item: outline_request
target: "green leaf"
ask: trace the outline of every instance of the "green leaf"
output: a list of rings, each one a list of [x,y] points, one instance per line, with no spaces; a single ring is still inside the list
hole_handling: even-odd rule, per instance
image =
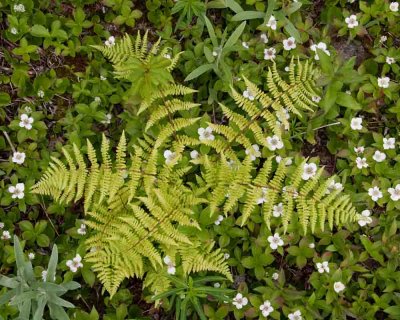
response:
[[[15,234],[14,236],[14,251],[17,267],[18,269],[22,271],[24,268],[26,263],[25,262],[25,258],[18,238]]]
[[[49,237],[45,234],[40,234],[40,235],[36,237],[38,238],[36,240],[37,244],[41,247],[48,247],[50,245],[50,241]]]
[[[358,110],[362,109],[362,106],[350,95],[346,93],[341,92],[337,94],[337,96],[336,103],[340,105],[348,108],[354,110]]]
[[[0,286],[3,286],[9,288],[14,288],[18,287],[19,283],[19,282],[14,279],[6,277],[7,276],[0,275]]]
[[[263,19],[265,18],[265,14],[264,12],[254,11],[241,11],[243,12],[238,12],[237,14],[233,16],[231,20],[234,21],[239,21],[257,19]]]
[[[322,70],[325,74],[330,75],[332,75],[334,72],[333,65],[331,57],[326,54],[323,50],[317,48],[317,53],[319,58],[319,62]]]
[[[246,22],[242,22],[235,30],[231,35],[226,42],[224,46],[224,49],[230,48],[230,47],[234,46],[240,37],[243,32],[246,25]]]
[[[189,81],[198,77],[204,73],[212,69],[214,65],[212,64],[206,64],[197,68],[190,73],[184,80],[185,81]]]
[[[31,29],[31,34],[36,37],[50,37],[50,34],[49,30],[45,27],[41,25],[35,24]]]
[[[400,317],[400,306],[391,306],[389,307],[385,309],[384,308],[384,312],[389,314],[390,315],[394,317]]]
[[[46,281],[49,282],[53,282],[55,277],[57,264],[58,260],[58,249],[56,244],[54,244],[48,266],[47,273]]]
[[[11,99],[8,93],[4,92],[0,92],[0,106],[5,106],[9,104],[10,104],[11,100]]]
[[[207,29],[214,47],[218,47],[218,41],[216,36],[215,33],[214,29],[211,22],[210,21],[207,16],[204,15],[204,18]]]

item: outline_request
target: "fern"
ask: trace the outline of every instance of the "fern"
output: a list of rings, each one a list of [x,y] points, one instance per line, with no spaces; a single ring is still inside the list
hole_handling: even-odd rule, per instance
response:
[[[125,34],[123,38],[112,46],[92,46],[102,52],[104,56],[110,60],[113,65],[116,79],[124,79],[131,82],[132,86],[128,92],[128,95],[139,95],[143,100],[149,97],[161,87],[165,87],[170,84],[173,84],[173,78],[171,72],[176,65],[180,54],[170,59],[168,56],[168,48],[162,48],[160,45],[161,39],[158,39],[149,50],[148,31],[142,36],[139,31],[134,42],[128,34]]]
[[[65,148],[63,151],[69,166],[54,158],[43,178],[31,188],[33,193],[50,195],[58,201],[65,203],[72,201],[76,202],[83,198],[85,211],[87,216],[87,225],[95,231],[86,241],[86,245],[91,249],[86,256],[86,260],[90,262],[107,290],[113,295],[124,278],[136,276],[143,277],[146,271],[151,269],[160,270],[163,266],[162,259],[164,248],[174,248],[182,257],[184,273],[206,270],[219,272],[232,279],[222,253],[218,250],[211,252],[213,244],[202,245],[197,238],[192,236],[201,228],[192,215],[192,208],[206,202],[203,198],[194,196],[189,188],[184,185],[182,178],[189,168],[176,171],[166,165],[160,168],[156,167],[157,153],[148,154],[140,148],[136,147],[137,152],[132,157],[132,164],[126,169],[130,174],[125,182],[123,176],[126,166],[125,158],[126,140],[123,134],[118,145],[115,162],[110,159],[109,141],[104,137],[101,149],[102,162],[99,164],[90,142],[88,142],[88,156],[91,164],[87,167],[77,147],[73,146],[73,156]],[[137,187],[143,182],[143,190]],[[82,188],[88,191],[83,196]]]
[[[222,112],[229,121],[229,125],[214,124],[210,123],[209,126],[222,137],[213,141],[206,141],[205,143],[212,147],[219,153],[224,153],[232,159],[236,159],[235,153],[231,148],[232,144],[240,143],[246,149],[250,149],[254,141],[262,146],[266,146],[266,133],[261,123],[265,123],[267,130],[275,135],[280,136],[284,128],[288,128],[289,124],[285,116],[286,111],[301,117],[301,111],[311,111],[316,107],[316,103],[312,101],[312,97],[317,95],[315,89],[315,69],[307,62],[304,64],[298,61],[291,60],[290,67],[290,71],[289,82],[284,81],[279,74],[275,64],[268,70],[267,77],[267,82],[268,92],[264,92],[246,78],[244,78],[245,83],[255,100],[253,101],[245,97],[232,88],[232,96],[242,113],[236,112],[221,104],[220,105]]]
[[[188,98],[195,90],[167,81],[141,101],[138,111],[146,121],[145,132],[134,146],[130,161],[126,161],[127,141],[123,133],[116,149],[115,159],[111,157],[110,142],[103,136],[99,160],[93,147],[88,140],[87,161],[75,145],[70,152],[63,148],[66,164],[55,157],[40,181],[32,187],[32,192],[50,196],[60,203],[83,201],[88,226],[93,230],[86,243],[90,250],[86,256],[105,288],[113,296],[122,280],[131,277],[145,277],[144,284],[158,291],[167,287],[169,282],[155,283],[155,275],[165,269],[163,258],[168,255],[180,262],[184,273],[211,271],[221,273],[231,280],[231,274],[220,250],[214,248],[214,243],[201,240],[199,223],[192,212],[197,209],[206,210],[212,213],[241,214],[240,221],[242,227],[261,205],[263,220],[267,226],[281,224],[285,232],[293,228],[301,227],[304,234],[356,221],[359,217],[349,198],[338,191],[327,192],[332,178],[326,180],[321,167],[311,180],[301,180],[305,159],[296,165],[286,166],[284,159],[277,165],[273,157],[264,159],[260,151],[260,161],[253,162],[250,155],[243,157],[243,149],[250,149],[256,143],[266,147],[266,136],[272,133],[278,135],[288,126],[284,110],[300,116],[316,107],[311,98],[316,94],[312,64],[291,61],[288,82],[280,77],[275,65],[267,72],[267,92],[263,92],[245,78],[245,84],[255,98],[252,102],[232,88],[232,96],[239,109],[234,111],[227,106],[219,105],[229,124],[209,124],[217,138],[213,140],[202,140],[187,133],[194,129],[199,119],[191,116],[199,114],[200,105],[191,102]],[[113,63],[117,76],[132,81],[132,60],[146,65],[164,53],[159,51],[159,41],[148,51],[147,33],[142,38],[139,33],[134,44],[128,35],[113,47],[98,47]],[[189,162],[185,155],[185,149],[204,144],[215,150]],[[282,203],[283,213],[280,218],[273,217],[274,206]],[[177,62],[161,57],[169,61],[167,72]],[[164,153],[167,149],[172,157],[165,161]],[[188,97],[184,102],[179,96]]]

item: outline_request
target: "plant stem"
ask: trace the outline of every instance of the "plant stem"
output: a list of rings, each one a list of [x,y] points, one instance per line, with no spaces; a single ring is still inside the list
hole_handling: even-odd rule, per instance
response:
[[[11,141],[9,136],[7,132],[5,131],[3,131],[3,133],[11,148],[14,154],[16,151],[16,150],[12,142]]]

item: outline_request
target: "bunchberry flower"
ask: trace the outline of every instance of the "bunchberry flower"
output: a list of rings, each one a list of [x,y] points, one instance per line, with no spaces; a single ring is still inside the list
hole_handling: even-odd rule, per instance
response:
[[[14,186],[10,186],[8,189],[8,191],[12,194],[12,198],[15,199],[15,198],[22,199],[24,198],[24,190],[25,186],[24,183],[18,183]]]
[[[400,200],[400,184],[398,184],[393,188],[388,188],[388,192],[390,195],[391,200],[396,201]]]
[[[258,150],[260,149],[258,145],[254,143],[250,149],[246,149],[245,152],[248,155],[250,155],[250,158],[253,162],[257,158],[261,156],[261,152]]]
[[[375,186],[368,189],[368,193],[372,200],[376,202],[377,201],[381,198],[383,197],[383,195],[379,188],[380,187]]]
[[[23,164],[25,160],[26,155],[24,154],[26,153],[20,152],[15,152],[13,153],[12,162],[19,164]]]
[[[358,224],[362,227],[368,224],[372,223],[372,218],[370,217],[371,213],[369,210],[363,210],[361,213],[361,215],[358,220]]]
[[[32,124],[34,121],[34,119],[26,114],[22,114],[20,117],[20,121],[19,126],[23,128],[27,128],[25,129],[30,130],[32,129]]]
[[[295,39],[294,37],[290,37],[287,39],[283,40],[283,45],[285,50],[289,51],[296,48],[296,44]]]
[[[355,117],[351,119],[351,121],[350,125],[353,130],[362,130],[363,126],[362,128],[362,118],[358,117]]]
[[[276,135],[274,135],[274,136],[266,138],[267,142],[267,146],[271,151],[275,151],[277,149],[282,149],[284,145],[283,144],[282,140]]]
[[[381,152],[377,150],[374,154],[372,158],[377,162],[381,162],[385,160],[386,158],[386,157],[385,153]]]
[[[352,29],[358,26],[358,23],[356,15],[351,15],[351,16],[346,18],[345,21],[349,29]]]
[[[271,305],[270,301],[266,300],[262,305],[260,305],[259,309],[264,317],[268,317],[270,313],[272,313],[274,309]]]
[[[199,128],[198,131],[200,141],[209,140],[209,141],[213,141],[215,138],[215,137],[212,133],[212,128],[210,127],[206,127],[208,128]]]
[[[303,319],[301,313],[301,311],[300,310],[296,310],[294,313],[290,313],[288,316],[289,320],[301,320]]]
[[[345,289],[345,285],[341,282],[335,282],[333,286],[335,292],[338,293],[339,293]]]
[[[378,77],[378,87],[384,88],[388,88],[390,83],[390,78],[388,77],[381,77],[383,78]]]
[[[248,299],[245,297],[240,293],[238,293],[233,300],[233,305],[235,305],[237,309],[241,309],[248,304]]]
[[[395,149],[395,142],[396,144],[395,138],[383,138],[383,148],[386,150],[391,149]]]
[[[307,181],[308,180],[316,175],[317,169],[317,168],[316,164],[312,163],[309,164],[305,163],[303,169],[302,179]]]
[[[361,158],[362,157],[357,157],[356,160],[356,164],[358,169],[367,168],[369,166],[367,162],[367,159],[365,157]]]
[[[267,239],[270,244],[270,248],[274,250],[276,250],[279,246],[283,246],[284,244],[283,240],[281,238],[278,233],[276,233],[272,236],[269,236]]]
[[[164,262],[167,266],[167,273],[170,274],[174,275],[176,273],[176,269],[175,264],[171,259],[169,256],[165,256],[163,260]]]
[[[81,262],[82,259],[80,255],[79,254],[75,254],[77,255],[71,260],[69,260],[66,262],[66,266],[68,266],[73,273],[77,272],[78,269],[83,267],[83,264]]]

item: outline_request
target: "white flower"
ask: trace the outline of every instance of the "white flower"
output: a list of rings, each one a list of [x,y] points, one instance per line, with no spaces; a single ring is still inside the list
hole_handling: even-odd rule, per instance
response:
[[[299,310],[295,311],[295,312],[288,315],[289,320],[301,320],[303,319],[301,315],[301,311]]]
[[[285,50],[289,51],[296,48],[296,44],[295,39],[294,37],[290,37],[287,39],[283,40],[284,51]]]
[[[395,138],[383,138],[383,148],[386,150],[391,149],[395,149]]]
[[[368,189],[368,193],[372,200],[375,201],[379,201],[377,200],[383,197],[382,191],[381,193],[380,189],[376,186],[373,187]]]
[[[24,183],[18,183],[14,186],[10,186],[8,189],[8,191],[12,194],[12,198],[15,199],[15,198],[22,199],[24,198],[24,190],[25,186]]]
[[[100,80],[103,81],[107,80],[108,79],[104,76],[100,75]]]
[[[281,110],[283,110],[283,115],[287,121],[290,117],[289,111],[285,108]],[[282,115],[281,111],[280,113],[279,111],[276,115],[279,121],[282,122],[283,122]]]
[[[101,98],[97,96],[94,98],[94,102],[99,103],[101,102]]]
[[[246,49],[249,49],[249,46],[247,42],[242,42],[242,46]]]
[[[233,297],[233,305],[235,305],[237,309],[241,309],[248,304],[248,299],[245,297],[240,293],[238,293],[234,299]]]
[[[26,153],[20,152],[15,152],[13,153],[12,162],[19,164],[23,164],[25,160],[26,155],[24,154]]]
[[[290,67],[288,66],[286,66],[284,70],[287,72],[291,71],[290,70]]]
[[[391,200],[396,201],[400,200],[400,184],[398,184],[394,187],[396,188],[388,188],[388,192],[391,196],[390,195]]]
[[[260,305],[259,309],[264,317],[268,317],[270,313],[272,313],[274,309],[271,305],[270,301],[266,300],[262,305]]]
[[[199,128],[198,131],[200,141],[207,140],[212,141],[216,138],[215,137],[212,133],[212,128],[210,127],[206,127],[208,128]]]
[[[318,42],[320,43],[311,45],[310,49],[314,52],[315,52],[315,59],[318,60],[319,60],[319,55],[318,57],[317,49],[319,49],[321,50],[329,56],[330,56],[330,52],[327,49],[327,44],[323,42]]]
[[[315,248],[315,244],[313,243],[311,243],[307,246],[311,249],[314,249]]]
[[[262,189],[262,193],[261,197],[257,199],[257,204],[262,204],[267,201],[266,195],[268,190],[267,188],[263,187]]]
[[[275,250],[279,247],[277,246],[283,246],[284,244],[283,240],[281,238],[278,233],[276,233],[272,236],[269,236],[267,239],[270,244],[271,249]]]
[[[9,240],[11,237],[10,232],[5,230],[2,232],[2,234],[1,239],[4,240]]]
[[[380,37],[380,43],[383,43],[387,41],[387,36],[384,35]]]
[[[213,50],[212,54],[214,57],[218,56],[218,52],[214,51]]]
[[[171,59],[171,55],[167,53],[163,55],[165,59],[166,58],[167,59]]]
[[[372,158],[377,162],[381,162],[385,160],[386,158],[386,157],[385,153],[381,152],[377,150],[374,154]]]
[[[44,96],[44,91],[42,90],[38,90],[37,95],[39,96],[37,97],[43,98]]]
[[[276,55],[275,57],[276,49],[272,47],[273,48],[264,49],[264,59],[267,60],[271,60],[275,59]]]
[[[167,164],[168,164],[172,162],[176,155],[176,153],[169,150],[165,150],[163,155],[164,155],[166,165]]]
[[[321,101],[321,97],[319,96],[312,96],[312,101],[318,103]]]
[[[192,150],[190,153],[191,160],[192,158],[193,160],[198,158],[199,156],[199,152],[196,150]]]
[[[278,150],[283,148],[283,146],[284,146],[282,141],[278,136],[274,135],[274,136],[266,138],[267,142],[267,147],[272,151],[278,149]]]
[[[358,224],[362,227],[368,224],[372,223],[372,218],[370,217],[371,213],[369,210],[363,210],[361,213],[361,215],[358,220]]]
[[[348,28],[352,29],[353,28],[358,26],[358,23],[356,15],[351,15],[351,16],[346,18],[345,21],[347,24]]]
[[[34,121],[34,119],[26,114],[22,114],[20,117],[20,121],[19,125],[20,127],[24,127],[28,130],[31,130],[32,128],[32,124]]]
[[[13,26],[10,30],[11,34],[16,35],[18,32],[18,30],[14,27]]]
[[[303,169],[302,179],[307,181],[308,180],[313,177],[314,177],[317,171],[317,167],[316,164],[312,163],[309,164],[305,163]]]
[[[169,256],[165,256],[163,260],[164,262],[167,266],[167,273],[170,274],[174,275],[176,273],[176,269],[175,264],[171,259]]]
[[[357,153],[363,153],[364,151],[364,147],[362,146],[358,146],[360,147],[354,147],[354,152]]]
[[[83,264],[81,262],[82,259],[80,255],[79,254],[75,254],[77,255],[71,260],[69,260],[66,262],[66,266],[68,266],[73,273],[77,272],[78,269],[83,267]]]
[[[327,188],[327,189],[326,193],[329,194],[334,191],[337,190],[341,190],[343,189],[343,185],[341,183],[337,182],[336,182],[333,180],[332,179]]]
[[[15,12],[19,12],[21,13],[25,12],[25,6],[22,4],[15,4],[14,6],[14,10]]]
[[[229,253],[224,253],[224,259],[226,260],[230,258],[230,257]]]
[[[252,95],[254,94],[248,89],[250,88],[246,88],[246,89],[247,90],[243,91],[243,95],[244,97],[250,99],[248,100],[252,101],[256,98]]]
[[[35,258],[35,254],[31,252],[31,253],[28,254],[28,256],[29,260],[33,260]]]
[[[101,121],[101,123],[106,124],[110,124],[111,122],[112,116],[113,115],[109,113],[105,115],[105,119]]]
[[[279,274],[276,272],[272,274],[272,279],[276,281],[277,280],[279,279]]]
[[[217,282],[216,283],[215,282],[213,286],[215,287],[213,288],[220,288],[221,286],[221,284]]]
[[[253,162],[257,158],[261,156],[261,154],[259,150],[259,146],[257,144],[253,144],[251,149],[246,149],[245,152],[248,155],[250,155],[250,158]]]
[[[266,25],[266,26],[271,28],[272,30],[276,30],[277,26],[277,22],[274,16],[272,15],[271,15]]]
[[[386,57],[386,63],[390,65],[395,63],[395,59],[392,57],[388,57],[390,56]]]
[[[349,95],[351,95],[351,91],[350,90],[346,90],[345,93]]]
[[[367,162],[367,159],[365,157],[361,158],[362,157],[357,157],[356,160],[356,164],[358,169],[367,168],[369,166]]]
[[[275,217],[279,217],[283,214],[284,210],[283,203],[279,203],[278,205],[274,205],[273,208],[273,216]]]
[[[268,43],[268,38],[266,34],[264,33],[263,32],[260,36],[261,39],[265,44]]]
[[[390,83],[390,79],[389,77],[385,77],[379,78],[378,76],[378,87],[384,88],[388,88]]]
[[[220,225],[220,224],[224,219],[225,218],[221,215],[220,214],[217,218],[217,220],[213,223],[216,225]]]
[[[3,229],[5,225],[4,224],[3,222],[0,222],[0,229]]]
[[[85,224],[81,224],[80,226],[81,227],[77,229],[77,233],[80,235],[85,235],[86,233],[86,226]]]
[[[345,289],[345,285],[341,282],[335,282],[333,286],[335,292],[338,293],[344,290]]]
[[[325,273],[323,272],[329,273],[330,269],[329,268],[328,261],[324,261],[321,263],[316,263],[316,267],[319,273]]]
[[[400,11],[399,10],[399,3],[397,2],[391,2],[389,7],[391,11],[396,12]]]
[[[353,130],[362,130],[363,126],[362,128],[362,118],[358,117],[355,117],[351,119],[351,121],[350,125]]]
[[[108,47],[114,46],[115,44],[115,38],[114,36],[110,36],[108,39],[108,40],[105,41],[105,45]]]

